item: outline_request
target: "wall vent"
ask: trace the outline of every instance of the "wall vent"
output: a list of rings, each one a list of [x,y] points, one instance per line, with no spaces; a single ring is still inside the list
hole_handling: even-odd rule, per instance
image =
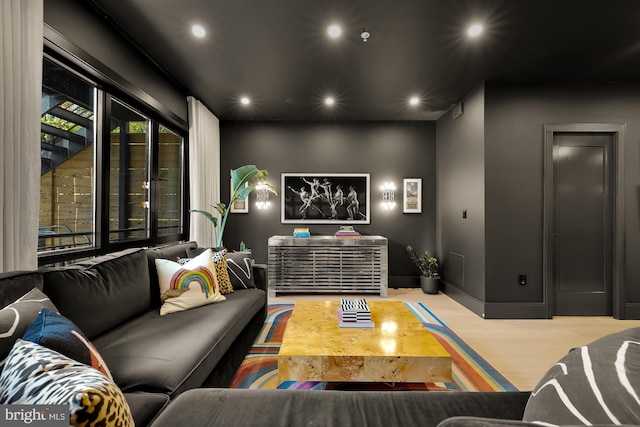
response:
[[[452,115],[454,119],[456,119],[463,115],[464,111],[463,106],[463,102],[459,102],[458,104],[454,105]]]

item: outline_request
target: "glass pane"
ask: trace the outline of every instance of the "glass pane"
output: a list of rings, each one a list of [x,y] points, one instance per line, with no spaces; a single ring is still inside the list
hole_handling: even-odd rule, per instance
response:
[[[181,216],[182,208],[182,160],[183,138],[160,124],[159,129],[158,164],[158,168],[159,174],[157,184],[158,228],[158,236],[164,236],[178,234],[182,233],[182,220]]]
[[[59,249],[90,247],[94,245],[94,140],[94,101],[96,97],[96,88],[90,83],[80,78],[65,68],[47,59],[43,59],[43,72],[41,120],[41,185],[38,251],[43,252]]]
[[[111,105],[110,136],[109,205],[109,238],[111,242],[141,239],[149,237],[148,222],[148,188],[147,190],[149,155],[149,119],[120,102],[114,99]]]

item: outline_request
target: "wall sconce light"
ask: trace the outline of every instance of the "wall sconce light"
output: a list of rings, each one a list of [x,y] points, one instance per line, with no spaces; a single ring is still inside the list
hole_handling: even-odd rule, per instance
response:
[[[396,207],[395,198],[395,192],[396,188],[394,184],[390,182],[386,182],[382,187],[382,205],[384,209],[392,209]]]
[[[270,190],[268,186],[263,182],[261,182],[256,185],[256,189],[255,189],[257,197],[256,205],[258,209],[267,209],[270,205],[269,196]]]

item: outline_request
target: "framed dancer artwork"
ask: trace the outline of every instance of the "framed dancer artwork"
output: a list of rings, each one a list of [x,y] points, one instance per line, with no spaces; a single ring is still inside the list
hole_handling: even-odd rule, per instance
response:
[[[313,224],[329,224],[334,223],[347,224],[370,224],[370,174],[346,174],[324,173],[282,173],[281,178],[281,223]]]

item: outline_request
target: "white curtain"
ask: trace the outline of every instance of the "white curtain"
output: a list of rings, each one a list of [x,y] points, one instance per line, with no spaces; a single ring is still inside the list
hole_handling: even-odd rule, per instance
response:
[[[190,209],[204,210],[216,215],[215,206],[220,200],[220,135],[218,118],[212,113],[199,101],[192,97],[188,97],[189,123],[189,162],[190,184]],[[211,247],[215,246],[214,232],[210,221],[203,215],[196,213],[190,213],[190,239],[196,241],[200,247]]]
[[[0,49],[2,53],[0,67],[0,272],[16,270],[37,268],[37,235],[39,215],[40,175],[40,121],[43,49],[43,0],[0,0]]]

